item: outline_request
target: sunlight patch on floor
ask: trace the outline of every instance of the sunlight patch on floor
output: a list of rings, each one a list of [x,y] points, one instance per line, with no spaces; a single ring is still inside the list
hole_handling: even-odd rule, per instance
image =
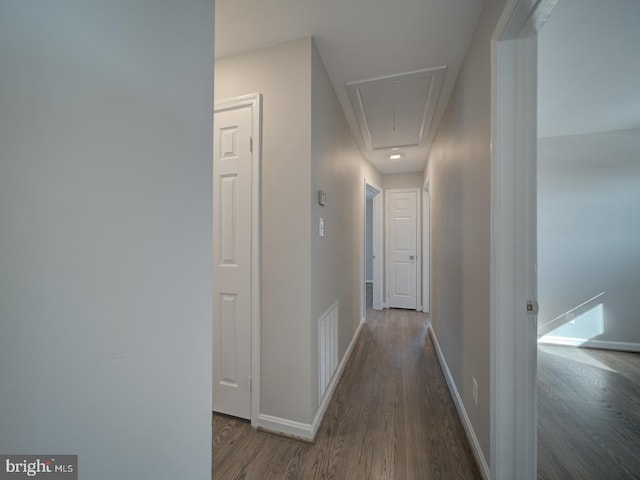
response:
[[[574,347],[564,347],[540,345],[538,347],[540,351],[550,355],[567,359],[573,361],[579,362],[583,364],[604,370],[614,373],[618,373],[617,371],[606,364],[590,355],[587,349],[581,349]]]

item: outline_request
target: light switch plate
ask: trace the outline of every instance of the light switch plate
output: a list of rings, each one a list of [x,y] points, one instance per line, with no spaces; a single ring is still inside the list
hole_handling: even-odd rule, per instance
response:
[[[324,237],[324,223],[323,218],[320,218],[319,221],[319,235],[320,237]]]

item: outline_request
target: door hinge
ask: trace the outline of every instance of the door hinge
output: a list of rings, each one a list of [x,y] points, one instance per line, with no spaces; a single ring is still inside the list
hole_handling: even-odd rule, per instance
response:
[[[252,377],[250,376],[248,378],[249,388],[250,394],[252,390]]]
[[[253,153],[253,139],[251,135],[249,138],[249,145],[250,153]]]

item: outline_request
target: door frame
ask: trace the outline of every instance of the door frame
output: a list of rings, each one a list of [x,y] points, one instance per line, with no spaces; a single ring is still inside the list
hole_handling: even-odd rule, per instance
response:
[[[251,264],[251,417],[251,425],[257,429],[256,422],[260,413],[260,388],[261,328],[261,167],[262,145],[262,93],[253,93],[214,102],[214,121],[216,113],[224,111],[247,107],[251,108],[251,151],[252,155],[251,164],[251,253],[252,257]],[[213,279],[214,285],[216,280],[215,275]],[[214,182],[214,192],[216,187]]]
[[[388,307],[389,301],[388,287],[389,283],[390,267],[389,261],[390,257],[390,244],[389,237],[390,233],[389,210],[390,206],[389,195],[396,192],[416,192],[417,197],[416,200],[416,311],[420,311],[422,308],[421,296],[422,288],[421,275],[422,277],[421,240],[421,214],[422,210],[421,205],[421,188],[399,188],[395,189],[385,189],[385,240],[386,244],[385,253],[385,279],[386,307]]]
[[[491,351],[490,355],[491,397],[490,403],[491,433],[491,478],[495,480],[518,479],[535,480],[537,475],[537,442],[536,395],[537,359],[536,216],[537,75],[537,33],[557,4],[559,0],[508,0],[496,27],[491,42],[491,221],[490,284]],[[531,305],[531,312],[526,308],[529,301]]]
[[[430,202],[429,183],[427,180],[422,188],[422,263],[422,311],[429,314],[430,308],[430,290],[431,268],[431,233],[430,210]]]
[[[373,283],[379,285],[379,294],[377,299],[374,294],[373,303],[373,308],[380,311],[383,307],[383,278],[382,271],[384,263],[384,257],[382,245],[383,236],[382,229],[383,222],[382,211],[382,188],[375,183],[365,178],[364,183],[363,195],[364,201],[363,215],[364,221],[363,228],[364,238],[362,278],[362,287],[361,318],[363,322],[366,321],[366,239],[367,232],[366,217],[367,190],[372,190],[376,192],[373,199],[373,230],[372,234],[373,238],[373,243],[372,250],[379,260],[377,270],[374,263],[373,274]],[[378,251],[374,248],[377,242],[379,248]]]

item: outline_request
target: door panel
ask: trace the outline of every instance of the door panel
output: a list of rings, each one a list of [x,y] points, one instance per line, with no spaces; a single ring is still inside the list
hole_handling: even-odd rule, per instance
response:
[[[417,257],[418,209],[418,190],[390,190],[388,194],[388,224],[389,230],[388,235],[389,241],[388,306],[398,308],[417,309],[417,285],[418,261]]]
[[[238,387],[237,362],[238,351],[237,325],[238,321],[237,314],[237,295],[231,294],[220,294],[220,320],[221,324],[220,347],[222,350],[220,383],[226,386]]]
[[[414,233],[412,230],[412,224],[415,223],[415,218],[403,216],[403,217],[397,216],[399,217],[392,218],[393,225],[392,229],[395,242],[395,250],[397,254],[404,253],[408,255],[415,251],[415,242],[411,242],[411,239]]]
[[[404,263],[396,262],[395,273],[394,292],[396,296],[403,296],[407,297],[411,296],[412,292],[412,267],[410,263]]]
[[[238,213],[237,202],[237,190],[238,176],[234,174],[220,177],[218,202],[220,206],[220,240],[219,244],[220,250],[220,263],[227,266],[237,266],[237,244],[239,240],[237,237],[237,217]]]
[[[214,267],[213,322],[214,337],[213,354],[213,411],[249,419],[251,415],[251,392],[250,388],[251,360],[251,199],[252,194],[250,137],[251,133],[251,106],[215,112],[214,121],[214,138],[215,142],[213,171],[214,175],[214,200],[213,263]]]

